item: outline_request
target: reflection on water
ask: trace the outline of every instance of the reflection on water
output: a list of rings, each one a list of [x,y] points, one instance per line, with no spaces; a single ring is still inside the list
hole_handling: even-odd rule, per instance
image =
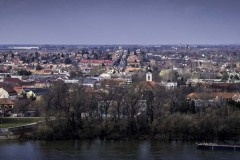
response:
[[[53,142],[45,141],[0,141],[0,159],[16,159],[20,160],[33,159],[48,159],[52,160],[59,159],[88,159],[92,160],[105,159],[109,160],[116,159],[130,159],[151,160],[160,159],[164,160],[173,159],[187,159],[191,160],[194,159],[198,160],[203,159],[210,159],[208,160],[217,159],[239,159],[240,152],[228,151],[207,151],[197,150],[195,144],[191,143],[182,143],[172,142],[170,143],[154,141],[155,142],[147,141],[125,141],[111,142],[113,141],[105,142],[96,140],[94,141],[57,141]]]

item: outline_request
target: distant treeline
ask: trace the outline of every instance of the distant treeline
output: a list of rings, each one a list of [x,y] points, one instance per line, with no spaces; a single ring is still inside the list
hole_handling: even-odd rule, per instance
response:
[[[169,90],[157,85],[152,88],[145,88],[144,86],[134,85],[126,88],[122,87],[107,88],[92,92],[86,91],[86,89],[78,85],[74,85],[70,86],[63,83],[59,83],[50,87],[50,92],[41,99],[41,113],[46,119],[45,123],[39,126],[38,130],[36,131],[35,138],[42,139],[65,139],[74,138],[78,139],[95,138],[114,140],[127,139],[142,139],[142,138],[171,140],[171,139],[194,140],[204,140],[208,141],[216,139],[221,140],[225,140],[230,139],[239,140],[240,128],[240,116],[239,108],[233,104],[216,107],[207,107],[201,110],[201,112],[196,112],[194,106],[186,100],[186,94],[196,90],[196,88],[190,87],[180,87],[175,89]]]

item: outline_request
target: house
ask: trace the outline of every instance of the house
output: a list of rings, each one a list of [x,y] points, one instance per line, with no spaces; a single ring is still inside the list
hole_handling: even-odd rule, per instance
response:
[[[14,86],[14,88],[13,88],[17,93],[18,97],[20,95],[22,95],[23,91],[23,90],[22,86]]]
[[[34,87],[34,86],[36,82],[34,81],[23,81],[21,84],[22,87]]]
[[[22,81],[23,80],[23,76],[17,75],[11,75],[11,78],[17,78],[21,80]]]
[[[50,69],[44,69],[43,72],[43,74],[49,74],[47,75],[52,74],[53,74],[53,71]]]
[[[96,79],[90,78],[84,78],[83,81],[83,86],[90,87],[92,87],[92,89],[95,85],[97,81]]]
[[[109,88],[119,86],[124,82],[124,80],[118,79],[106,79],[102,80],[99,82],[101,87],[105,88]]]
[[[239,93],[235,92],[218,92],[202,93],[198,93],[194,92],[187,95],[187,98],[191,104],[192,103],[195,107],[195,110],[200,107],[215,106],[220,106],[224,105],[228,102],[232,100],[236,101],[237,103],[240,98],[240,97]]]
[[[48,93],[48,89],[46,88],[23,88],[23,90],[26,94],[28,98],[32,98],[30,97],[35,98],[38,100],[40,99],[40,95],[41,96]]]
[[[5,98],[0,98],[0,117],[2,117],[10,115],[12,112],[13,106],[14,108],[14,103],[11,99]]]
[[[228,83],[223,82],[219,83],[211,83],[205,84],[205,86],[211,89],[219,90],[224,91],[232,92],[237,91],[240,89],[240,83]]]
[[[205,92],[200,93],[194,92],[189,94],[188,93],[187,98],[192,99],[211,99],[217,97],[221,97],[226,100],[228,101],[233,99],[232,98],[232,97],[237,94],[239,93],[235,92],[207,92],[203,93]]]
[[[127,60],[127,64],[128,66],[139,67],[141,62],[141,57],[136,55],[130,55]]]
[[[232,100],[236,102],[240,102],[240,94],[239,93],[235,94],[232,98]]]
[[[5,78],[3,82],[8,83],[16,84],[21,85],[22,81],[18,78],[14,78],[8,77],[6,78]]]
[[[153,82],[152,75],[152,70],[150,64],[147,68],[146,75],[146,80],[144,81],[139,82],[139,83],[136,88],[136,89],[140,91],[147,90],[154,90],[155,87],[156,89],[157,84],[154,80]]]
[[[15,91],[13,87],[4,87],[0,88],[0,98],[8,98],[12,100],[16,100],[17,99],[17,95],[18,95],[16,91]]]
[[[111,60],[107,60],[95,59],[82,59],[81,61],[80,59],[79,65],[82,67],[87,67],[94,66],[92,67],[107,66],[111,66],[112,62]]]
[[[14,102],[10,99],[6,98],[0,98],[0,106],[1,110],[3,107],[7,108],[11,108],[11,110],[14,106]]]
[[[64,80],[64,83],[71,84],[79,84],[79,80],[75,79],[67,79],[69,80]]]
[[[162,82],[159,84],[163,86],[167,89],[172,89],[177,87],[177,82]]]
[[[126,73],[131,72],[129,73],[134,72],[141,71],[143,69],[141,68],[137,68],[129,66],[127,66],[125,70]]]
[[[23,88],[24,92],[27,92],[25,93],[32,91],[36,96],[40,96],[45,94],[48,93],[48,89],[44,88]]]
[[[105,79],[111,79],[111,74],[107,73],[103,73],[99,76],[100,80]]]

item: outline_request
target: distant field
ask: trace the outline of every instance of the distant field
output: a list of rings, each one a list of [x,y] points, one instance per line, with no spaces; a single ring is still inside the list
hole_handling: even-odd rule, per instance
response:
[[[0,118],[0,128],[4,128],[15,127],[25,125],[32,123],[37,122],[42,120],[42,117],[18,117],[10,118],[6,117],[8,118]]]

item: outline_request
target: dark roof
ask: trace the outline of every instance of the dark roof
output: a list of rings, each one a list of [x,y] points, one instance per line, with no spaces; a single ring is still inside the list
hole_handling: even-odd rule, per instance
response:
[[[59,78],[68,76],[65,74],[64,74],[32,74],[30,77],[30,79],[34,79],[49,78],[57,78],[55,79]]]
[[[24,86],[33,85],[37,82],[33,81],[29,81],[27,82],[22,82],[21,85]]]
[[[14,89],[13,87],[8,87],[4,86],[6,87],[1,87],[7,92],[9,92],[7,93],[11,96],[17,95],[17,93]]]
[[[30,92],[31,91],[38,96],[42,95],[47,94],[49,90],[46,88],[24,88],[22,89],[26,92]]]
[[[0,87],[10,87],[19,86],[23,86],[34,85],[36,82],[35,81],[31,81],[25,82],[22,81],[19,83],[14,82],[10,80],[11,81],[6,80],[8,81],[0,82]]]
[[[13,84],[12,83],[0,82],[0,87],[13,87]]]
[[[213,89],[217,89],[229,91],[238,91],[240,88],[240,83],[227,83],[221,82],[223,83],[217,83],[205,84],[206,86]]]
[[[94,84],[97,80],[96,79],[88,78],[84,78],[83,80],[83,84]]]
[[[18,78],[14,78],[8,77],[4,79],[4,82],[8,82],[13,83],[21,84],[22,81]]]

